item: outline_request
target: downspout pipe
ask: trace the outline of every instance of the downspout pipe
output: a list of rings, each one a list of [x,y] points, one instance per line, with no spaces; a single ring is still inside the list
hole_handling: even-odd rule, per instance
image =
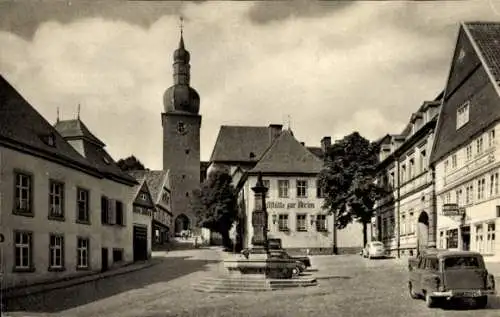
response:
[[[397,198],[396,206],[397,226],[397,230],[396,234],[397,238],[397,257],[399,260],[400,256],[400,194],[401,182],[400,161],[398,156],[397,159],[397,164],[398,180],[397,193],[396,200]]]

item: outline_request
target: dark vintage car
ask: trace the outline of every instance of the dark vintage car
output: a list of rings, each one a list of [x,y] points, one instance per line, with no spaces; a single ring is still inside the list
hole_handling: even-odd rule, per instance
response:
[[[409,259],[409,282],[408,284],[410,296],[415,299],[420,298],[424,298],[428,307],[436,307],[441,301],[453,299],[472,299],[478,308],[482,308],[486,307],[488,300],[488,295],[492,295],[496,294],[495,287],[495,281],[493,275],[489,274],[485,266],[484,259],[480,253],[468,251],[457,251],[433,249],[429,249],[421,252],[417,257],[413,257]]]
[[[271,255],[271,256],[281,258],[288,259],[292,259],[302,263],[303,265],[300,266],[300,272],[302,272],[306,270],[304,269],[311,267],[311,265],[310,258],[306,256],[292,256],[287,253],[284,249],[270,249],[269,251]]]

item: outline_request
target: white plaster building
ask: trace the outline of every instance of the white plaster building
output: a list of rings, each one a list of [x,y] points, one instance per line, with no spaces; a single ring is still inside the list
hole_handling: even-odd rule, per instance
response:
[[[6,288],[59,279],[108,269],[133,261],[132,238],[132,205],[127,202],[136,180],[122,172],[106,151],[102,142],[92,135],[80,120],[60,121],[54,127],[43,118],[4,78],[0,76],[0,232],[6,240],[0,244],[2,256],[0,267],[2,271],[2,288]]]

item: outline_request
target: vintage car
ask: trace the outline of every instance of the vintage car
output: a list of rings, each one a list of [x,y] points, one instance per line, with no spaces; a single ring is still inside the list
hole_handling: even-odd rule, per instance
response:
[[[378,241],[370,241],[372,242],[368,242],[361,252],[363,257],[366,258],[372,259],[373,258],[382,258],[386,257],[386,253],[385,248],[382,242]]]
[[[408,263],[409,273],[409,280],[408,285],[410,296],[415,299],[420,298],[424,298],[428,307],[434,307],[438,305],[440,301],[455,299],[472,299],[478,308],[482,308],[486,307],[488,300],[488,295],[496,294],[495,287],[495,281],[493,275],[489,274],[485,266],[484,259],[480,253],[468,251],[458,251],[434,249],[428,249],[423,251],[415,257],[410,258]]]
[[[292,259],[297,261],[300,262],[299,269],[301,273],[311,266],[310,258],[306,256],[292,256],[287,253],[284,249],[274,249],[269,251],[271,256],[286,259]]]

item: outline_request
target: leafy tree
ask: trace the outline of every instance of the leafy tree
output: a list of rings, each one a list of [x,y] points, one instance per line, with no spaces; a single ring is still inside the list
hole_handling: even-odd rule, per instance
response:
[[[117,165],[124,171],[141,170],[146,170],[145,166],[133,155],[132,155],[128,157],[117,161]]]
[[[232,245],[229,233],[233,224],[238,218],[237,198],[236,191],[232,183],[232,177],[226,172],[218,171],[209,174],[207,179],[202,184],[200,190],[194,190],[190,204],[191,210],[195,213],[198,225],[216,232],[220,233],[222,237],[224,247],[231,249]]]
[[[325,156],[325,166],[319,176],[320,186],[322,187],[325,197],[323,208],[327,209],[335,217],[335,225],[337,229],[342,229],[355,220],[361,222],[363,226],[363,245],[367,244],[367,227],[374,215],[374,204],[386,191],[375,183],[376,175],[376,168],[378,161],[378,147],[375,143],[371,143],[357,132],[354,132],[335,143],[329,148]]]

